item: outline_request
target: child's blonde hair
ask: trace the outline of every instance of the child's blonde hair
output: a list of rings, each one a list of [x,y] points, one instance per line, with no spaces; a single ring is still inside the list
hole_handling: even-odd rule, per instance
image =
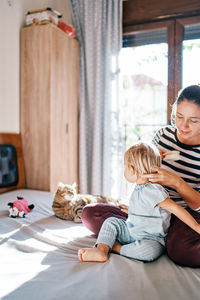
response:
[[[125,161],[128,165],[133,167],[137,175],[153,173],[152,169],[151,171],[151,166],[156,166],[160,167],[161,165],[161,158],[160,154],[158,150],[154,144],[144,143],[145,142],[141,142],[129,148],[125,153],[124,157]]]

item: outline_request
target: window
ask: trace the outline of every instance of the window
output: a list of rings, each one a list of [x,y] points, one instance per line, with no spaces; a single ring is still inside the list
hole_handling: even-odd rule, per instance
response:
[[[133,34],[124,38],[124,46],[121,51],[120,56],[120,65],[122,88],[121,96],[122,116],[121,115],[123,129],[124,147],[126,149],[139,140],[143,140],[150,141],[155,132],[162,126],[167,125],[167,96],[168,74],[168,56],[167,31],[165,29]]]
[[[182,22],[183,29],[182,56],[182,87],[185,87],[189,85],[195,84],[199,84],[200,82],[200,77],[199,73],[200,67],[200,58],[199,60],[200,54],[200,23],[186,24],[189,22],[196,22],[200,21],[198,18],[193,18],[191,19],[183,19]]]
[[[123,86],[120,98],[120,115],[122,124],[121,128],[122,144],[122,157],[125,150],[131,145],[141,139],[146,140],[151,140],[156,130],[162,126],[170,122],[171,106],[174,102],[180,89],[188,85],[200,83],[199,68],[200,70],[200,16],[184,18],[132,26],[126,27],[126,31],[123,36],[123,48],[120,55],[120,59],[121,81]],[[119,192],[118,195],[122,196],[126,194],[127,186],[123,179],[120,183],[118,179],[112,189],[118,188]],[[121,158],[122,163],[124,158]],[[116,193],[111,194],[116,195]]]
[[[167,43],[168,47],[168,74],[167,95],[168,101],[167,116],[168,122],[170,119],[171,109],[171,105],[177,97],[178,92],[181,88],[191,84],[197,84],[200,82],[200,78],[198,74],[199,64],[200,60],[195,58],[200,57],[200,16],[194,16],[196,17],[180,18],[172,20],[158,22],[141,25],[138,25],[126,27],[126,31],[123,37],[123,47],[128,47],[153,44]]]
[[[198,39],[185,40],[183,41],[182,58],[182,86],[185,87],[189,85],[195,84],[199,84],[200,82],[200,55],[200,38]]]

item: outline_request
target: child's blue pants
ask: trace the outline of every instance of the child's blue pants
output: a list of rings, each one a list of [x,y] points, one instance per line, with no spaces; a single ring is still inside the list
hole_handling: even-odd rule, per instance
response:
[[[139,260],[144,261],[152,261],[159,257],[164,251],[165,247],[158,242],[150,239],[136,240],[131,236],[129,231],[125,220],[113,217],[109,217],[111,218],[106,219],[103,224],[99,233],[96,244],[103,243],[108,245],[111,250],[116,240],[122,245],[120,252],[120,255]]]

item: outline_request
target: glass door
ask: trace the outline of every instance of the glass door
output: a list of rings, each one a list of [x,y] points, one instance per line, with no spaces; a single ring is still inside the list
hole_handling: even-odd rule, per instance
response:
[[[168,38],[168,28],[166,24],[159,28],[150,28],[139,30],[138,29],[130,34],[123,37],[123,48],[121,49],[119,62],[120,74],[120,84],[121,88],[119,106],[118,116],[120,120],[121,152],[116,154],[121,158],[116,157],[116,163],[113,167],[112,182],[113,182],[111,195],[114,197],[120,196],[124,198],[128,195],[130,184],[127,183],[123,175],[123,156],[125,151],[134,144],[140,141],[145,141],[150,142],[158,129],[168,124],[168,107],[169,109],[168,98],[169,93],[168,80],[170,78],[169,69],[169,54],[170,48]]]
[[[159,43],[132,47],[122,48],[120,55],[121,85],[121,95],[120,99],[122,126],[124,141],[124,149],[126,149],[136,142],[141,140],[150,141],[158,128],[167,124],[167,97],[168,75],[168,47],[167,43]]]

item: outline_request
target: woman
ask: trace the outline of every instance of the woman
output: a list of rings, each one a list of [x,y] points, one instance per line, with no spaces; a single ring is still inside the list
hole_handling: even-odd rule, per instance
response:
[[[156,167],[152,167],[157,173],[145,175],[151,183],[158,183],[165,186],[171,198],[183,205],[187,206],[187,209],[199,224],[200,222],[200,86],[192,85],[182,90],[173,106],[172,115],[172,122],[173,126],[169,126],[160,129],[154,137],[153,142],[158,146],[163,158],[167,151],[176,150],[180,151],[180,160],[176,161],[167,161],[163,160],[161,168]],[[178,264],[193,267],[200,267],[200,236],[177,218],[173,216],[167,239],[167,252],[169,257]],[[124,205],[121,208],[112,206],[99,204],[99,205],[85,207],[82,214],[82,220],[85,225],[97,235],[104,220],[108,217],[113,216],[126,219],[127,215],[127,209]]]

